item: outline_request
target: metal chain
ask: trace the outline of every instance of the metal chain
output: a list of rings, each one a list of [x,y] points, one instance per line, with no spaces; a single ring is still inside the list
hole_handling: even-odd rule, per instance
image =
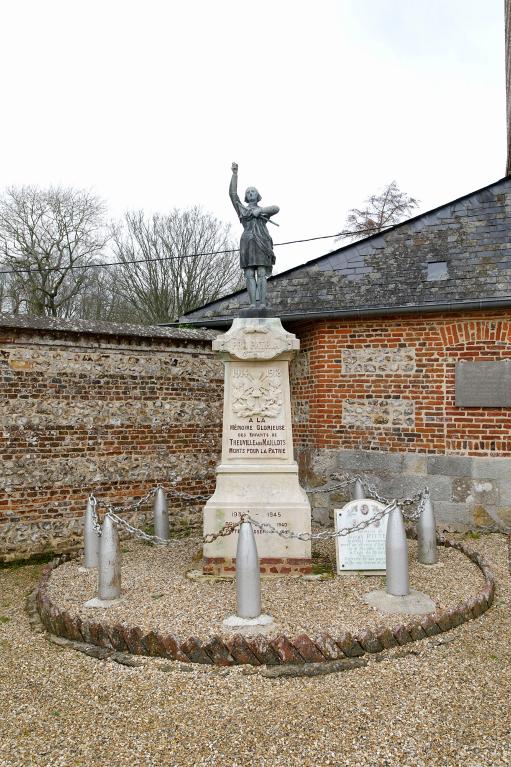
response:
[[[301,541],[323,540],[327,540],[339,537],[343,537],[352,533],[361,531],[388,515],[393,509],[397,508],[397,503],[394,501],[379,511],[368,520],[362,520],[358,523],[350,527],[346,527],[338,530],[326,530],[315,533],[311,532],[297,533],[290,531],[279,530],[269,523],[260,522],[249,515],[243,515],[243,521],[249,521],[264,532],[276,534],[285,539],[297,539]]]
[[[157,544],[166,545],[168,541],[157,536],[148,534],[142,530],[132,525],[116,513],[113,507],[109,507],[106,514],[121,528],[130,534],[139,539]]]
[[[429,499],[429,488],[425,486],[424,490],[423,490],[411,499],[406,499],[406,505],[409,505],[409,500],[417,504],[416,511],[405,511],[402,507],[401,510],[403,515],[408,521],[413,522],[417,522],[423,512],[426,501]]]
[[[153,488],[137,501],[131,504],[115,506],[103,501],[99,502],[96,500],[97,505],[104,508],[108,511],[114,511],[115,513],[130,512],[135,512],[139,510],[139,508],[153,497],[161,486],[162,485],[158,485],[154,488]]]
[[[97,508],[98,504],[96,497],[92,494],[90,494],[89,499],[91,503],[92,507],[92,524],[94,532],[99,536],[101,536],[102,531],[97,512]]]
[[[351,477],[334,484],[311,489],[306,488],[307,493],[329,492],[336,489],[347,488],[358,481],[362,483],[365,491],[371,498],[383,504],[384,508],[379,511],[368,520],[362,520],[355,525],[337,530],[326,530],[315,533],[309,532],[293,532],[275,528],[271,523],[259,521],[248,514],[242,514],[239,522],[226,522],[219,531],[205,535],[202,539],[203,543],[211,543],[220,537],[226,537],[236,532],[243,521],[249,521],[256,527],[269,534],[276,534],[285,539],[297,539],[302,541],[315,540],[327,540],[358,532],[381,520],[395,508],[399,508],[406,520],[416,522],[422,513],[429,491],[427,487],[410,498],[388,500],[380,495],[375,486],[367,483],[360,476]],[[137,538],[158,545],[169,545],[174,539],[165,539],[147,533],[131,524],[119,516],[119,512],[135,512],[154,495],[162,485],[157,485],[132,505],[116,506],[104,502],[100,505],[106,508],[106,512],[118,526]],[[93,523],[95,531],[101,534],[101,528],[97,514],[98,501],[92,493],[89,497],[93,504]],[[209,499],[208,495],[193,495],[183,492],[170,490],[167,494],[189,499]],[[415,510],[404,511],[413,505],[417,505]]]
[[[181,498],[187,500],[198,500],[196,501],[202,500],[207,501],[211,496],[211,494],[203,494],[195,495],[182,491],[177,491],[170,489],[167,492],[167,494],[174,497]]]
[[[140,507],[150,500],[156,493],[159,488],[166,489],[160,484],[153,488],[137,501],[131,504],[129,504],[114,506],[106,502],[99,502],[92,493],[90,497],[94,499],[97,506],[108,509],[112,508],[116,512],[134,512],[138,511]],[[174,497],[178,497],[187,500],[207,500],[210,498],[210,494],[205,494],[195,495],[182,491],[176,491],[171,488],[166,490],[166,494]]]
[[[357,475],[332,484],[327,484],[317,487],[304,487],[305,491],[310,495],[331,492],[335,490],[345,489],[359,481],[373,499],[386,504],[390,503],[390,499],[385,498],[379,494],[375,486],[369,484],[361,477]],[[135,511],[142,505],[150,499],[162,485],[159,485],[151,490],[134,504],[114,507],[116,511],[122,512]],[[178,491],[170,488],[166,490],[167,495],[188,500],[205,501],[210,498],[210,494],[193,494],[182,491]],[[399,501],[400,505],[411,505],[416,503],[422,495],[419,491],[415,496],[403,499]],[[107,508],[108,503],[97,504]]]
[[[237,522],[226,522],[220,530],[215,533],[211,533],[203,536],[203,543],[211,543],[220,537],[226,537],[232,534],[238,530],[244,518],[242,518]]]
[[[149,534],[127,522],[127,521],[116,514],[112,507],[106,512],[118,526],[135,537],[142,540],[159,545],[168,545],[174,543],[176,539],[164,539],[155,535]],[[219,537],[225,537],[234,533],[240,527],[242,520],[235,522],[226,522],[219,531],[203,536],[203,543],[211,543]]]
[[[385,505],[392,503],[393,499],[386,498],[379,493],[375,485],[369,483],[357,474],[356,476],[350,478],[346,478],[337,483],[313,488],[305,487],[307,494],[325,493],[340,489],[344,489],[356,483],[357,481],[361,483],[368,498],[374,499]],[[421,514],[425,501],[425,494],[429,495],[429,489],[426,487],[409,498],[396,499],[397,504],[401,507],[404,517],[414,522]],[[419,503],[420,507],[416,512],[406,512],[403,507],[407,507],[415,505]],[[337,475],[330,475],[335,479]]]
[[[306,487],[304,488],[307,494],[312,494],[325,493],[330,492],[334,490],[344,489],[354,484],[358,481],[360,481],[364,484],[362,479],[358,476],[354,476],[356,477],[346,479],[335,484],[331,485],[326,484],[322,486],[316,487]]]
[[[261,522],[247,514],[242,514],[239,522],[226,522],[222,528],[215,533],[208,534],[202,537],[203,543],[211,543],[220,537],[226,537],[236,532],[244,521],[248,521],[256,527],[269,534],[276,534],[285,539],[297,539],[302,541],[315,540],[327,540],[331,538],[339,537],[363,530],[375,522],[381,520],[398,505],[394,501],[368,520],[362,520],[355,525],[335,531],[327,530],[316,533],[308,532],[299,533],[277,529],[270,523]],[[169,545],[175,541],[172,539],[163,539],[155,535],[151,535],[132,525],[116,514],[113,510],[109,509],[107,513],[117,525],[135,537],[142,540],[159,545]]]

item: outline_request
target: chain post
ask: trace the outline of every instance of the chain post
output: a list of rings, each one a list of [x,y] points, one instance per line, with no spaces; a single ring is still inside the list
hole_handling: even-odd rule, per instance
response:
[[[161,485],[157,487],[154,499],[153,509],[154,531],[157,537],[167,540],[169,537],[169,522],[167,500],[163,487]]]
[[[408,546],[407,541],[403,518],[400,507],[397,504],[392,510],[388,519],[385,546],[386,554],[386,589],[388,594],[395,596],[405,596],[409,594]]]
[[[107,513],[103,521],[102,533],[100,542],[99,563],[98,592],[98,598],[103,601],[111,601],[119,599],[121,595],[121,574],[120,561],[119,538],[116,526],[111,516]]]
[[[355,481],[353,491],[353,500],[358,500],[365,499],[366,497],[364,486],[361,480],[358,477]]]
[[[436,527],[433,504],[428,491],[425,495],[424,504],[420,516],[417,521],[418,560],[421,564],[428,565],[436,564],[438,561],[438,555],[436,539]]]
[[[240,525],[237,545],[236,560],[236,584],[237,604],[236,615],[241,618],[246,619],[258,618],[261,613],[261,582],[259,560],[255,538],[250,520],[243,520]]]

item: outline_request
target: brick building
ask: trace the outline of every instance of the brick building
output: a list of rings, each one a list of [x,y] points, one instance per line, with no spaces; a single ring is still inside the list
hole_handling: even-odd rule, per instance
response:
[[[285,326],[301,339],[301,352],[293,365],[292,380],[295,449],[305,483],[323,483],[333,471],[361,472],[390,496],[407,494],[428,484],[439,519],[457,525],[511,524],[511,177],[506,178],[378,234],[346,246],[273,277],[268,284],[269,304]],[[248,301],[246,291],[240,291],[185,315],[181,321],[222,330]],[[312,495],[315,517],[325,519],[343,498]]]

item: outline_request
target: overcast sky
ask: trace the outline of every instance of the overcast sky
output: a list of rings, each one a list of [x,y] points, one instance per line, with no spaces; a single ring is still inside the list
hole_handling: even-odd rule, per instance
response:
[[[241,231],[227,194],[232,160],[239,162],[240,192],[248,185],[258,186],[265,204],[280,205],[279,228],[270,227],[275,242],[334,233],[342,228],[347,211],[392,180],[421,201],[422,212],[503,177],[506,157],[503,0],[259,0],[253,3],[227,0],[137,0],[10,0],[2,4],[1,56],[3,109],[0,124],[0,185],[61,184],[92,189],[106,200],[114,217],[131,208],[160,211],[197,204],[232,223],[236,238]],[[278,271],[331,250],[333,242],[276,248]]]

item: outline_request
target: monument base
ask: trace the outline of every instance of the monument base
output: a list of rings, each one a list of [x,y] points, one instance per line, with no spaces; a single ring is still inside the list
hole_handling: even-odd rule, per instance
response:
[[[239,310],[239,318],[266,318],[272,316],[266,306],[256,305],[258,306],[250,306],[243,308]]]
[[[223,465],[217,466],[217,486],[215,492],[204,508],[204,535],[217,532],[227,521],[238,522],[243,513],[282,532],[311,532],[310,506],[306,493],[299,485],[297,464],[293,462],[289,465],[241,466]],[[311,542],[282,536],[275,533],[266,533],[254,524],[254,531],[259,557],[261,573],[267,575],[303,575],[312,573]],[[234,575],[238,534],[233,534],[204,545],[203,573],[211,575]]]

